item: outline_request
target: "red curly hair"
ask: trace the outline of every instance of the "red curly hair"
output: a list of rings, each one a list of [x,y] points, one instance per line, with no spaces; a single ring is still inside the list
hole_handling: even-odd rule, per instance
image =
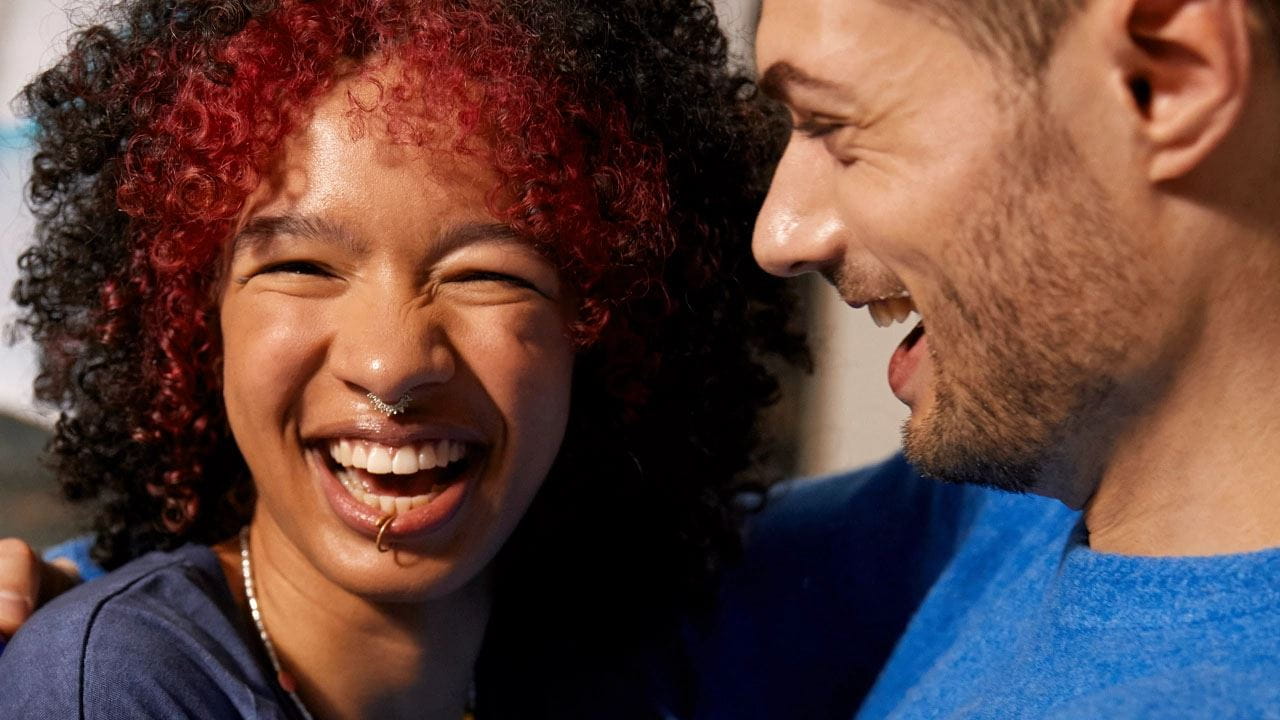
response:
[[[498,13],[437,8],[430,3],[289,0],[221,44],[152,54],[116,87],[143,90],[130,100],[134,114],[148,119],[127,142],[116,196],[119,209],[130,217],[132,241],[128,271],[103,286],[103,342],[111,342],[116,316],[132,298],[144,298],[143,385],[154,390],[146,422],[134,432],[137,442],[183,447],[182,455],[148,491],[166,499],[165,523],[171,532],[181,532],[200,510],[192,484],[202,476],[201,460],[223,430],[205,402],[220,354],[216,318],[210,307],[218,263],[238,213],[285,138],[298,124],[318,95],[332,86],[342,63],[356,57],[383,65],[394,56],[396,75],[379,80],[376,102],[352,100],[352,132],[359,134],[368,118],[384,117],[395,141],[418,144],[434,143],[443,123],[461,131],[450,139],[456,152],[482,152],[503,180],[490,194],[490,211],[556,261],[581,301],[574,335],[582,346],[596,341],[609,325],[610,307],[650,284],[673,245],[662,152],[631,137],[626,108],[606,97],[584,97],[526,49],[533,45],[525,29],[500,23]],[[176,91],[160,96],[165,78],[180,78]]]
[[[223,251],[245,201],[287,137],[342,74],[360,72],[375,91],[352,97],[351,128],[356,135],[382,123],[396,141],[473,154],[497,171],[489,210],[549,256],[579,305],[569,427],[555,465],[494,566],[494,609],[477,673],[481,716],[529,717],[537,698],[577,698],[602,684],[585,678],[627,666],[628,649],[659,642],[674,617],[712,596],[716,570],[740,548],[741,490],[773,478],[757,423],[777,394],[776,368],[806,359],[803,338],[788,325],[794,301],[782,282],[761,272],[750,259],[751,228],[787,132],[785,118],[759,99],[750,80],[733,69],[710,0],[106,0],[97,23],[73,33],[67,54],[23,90],[23,110],[38,128],[28,199],[37,224],[14,294],[42,354],[36,396],[62,411],[48,454],[65,496],[91,510],[97,560],[110,569],[149,551],[226,540],[252,516],[253,481],[230,433],[223,409],[216,295]]]

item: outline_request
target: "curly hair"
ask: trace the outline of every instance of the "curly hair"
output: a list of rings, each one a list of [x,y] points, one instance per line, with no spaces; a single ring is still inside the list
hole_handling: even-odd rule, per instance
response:
[[[748,254],[752,223],[785,134],[785,123],[728,64],[726,44],[709,1],[620,0],[128,0],[105,8],[102,23],[76,32],[62,61],[25,87],[21,105],[38,129],[28,200],[37,219],[37,242],[20,260],[22,276],[13,293],[42,352],[36,395],[62,411],[48,454],[67,498],[93,507],[97,559],[110,568],[150,550],[225,540],[249,519],[253,494],[251,478],[229,432],[220,394],[220,343],[214,295],[218,262],[235,218],[283,140],[302,120],[343,63],[394,55],[403,71],[381,88],[379,104],[396,139],[432,143],[432,119],[461,128],[453,150],[482,153],[502,179],[490,196],[490,210],[551,258],[581,301],[573,331],[578,347],[569,430],[555,465],[533,506],[498,558],[494,634],[512,648],[547,643],[627,651],[656,623],[705,598],[715,571],[739,546],[733,497],[752,482],[762,446],[757,424],[761,411],[776,399],[778,362],[808,363],[802,336],[789,325],[793,300],[785,286],[756,269]],[[504,654],[503,665],[521,662],[519,652]]]

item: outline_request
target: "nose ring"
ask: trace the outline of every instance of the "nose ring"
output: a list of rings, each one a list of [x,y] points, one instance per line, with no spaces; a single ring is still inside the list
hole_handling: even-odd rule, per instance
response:
[[[398,400],[393,404],[389,404],[374,393],[370,392],[366,395],[374,409],[390,417],[402,414],[407,408],[411,402],[410,394],[406,393]]]

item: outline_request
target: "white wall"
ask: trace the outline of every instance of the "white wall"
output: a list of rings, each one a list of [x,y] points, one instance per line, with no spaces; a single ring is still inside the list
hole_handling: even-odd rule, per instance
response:
[[[10,102],[36,71],[55,58],[69,26],[68,16],[54,0],[0,0],[0,328],[8,331],[17,312],[8,295],[16,276],[16,258],[30,240],[31,222],[22,205],[22,193],[30,157],[25,137],[12,112]],[[0,341],[0,410],[30,418],[36,417],[31,401],[31,385],[34,375],[34,353],[28,342],[13,346]]]
[[[816,474],[840,470],[878,460],[893,452],[900,445],[900,427],[908,412],[891,394],[887,381],[887,364],[893,350],[906,334],[902,327],[877,329],[865,310],[852,311],[825,282],[817,281],[804,284],[812,310],[810,321],[812,343],[815,351],[816,373],[800,387],[800,436],[797,471],[803,474]],[[717,0],[716,4],[728,36],[739,45],[735,54],[750,64],[753,27],[758,11],[758,0]]]

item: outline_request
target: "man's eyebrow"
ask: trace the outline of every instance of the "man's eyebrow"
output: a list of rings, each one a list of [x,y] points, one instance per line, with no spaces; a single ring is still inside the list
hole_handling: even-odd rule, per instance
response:
[[[362,254],[368,251],[367,245],[341,225],[318,215],[306,215],[287,214],[283,215],[258,216],[252,219],[233,238],[232,256],[260,250],[279,237],[290,236],[338,244],[355,253]]]
[[[762,92],[768,96],[777,100],[785,102],[789,100],[792,88],[799,87],[817,90],[836,90],[840,88],[834,82],[811,75],[787,61],[779,61],[772,64],[763,74],[758,84]]]

